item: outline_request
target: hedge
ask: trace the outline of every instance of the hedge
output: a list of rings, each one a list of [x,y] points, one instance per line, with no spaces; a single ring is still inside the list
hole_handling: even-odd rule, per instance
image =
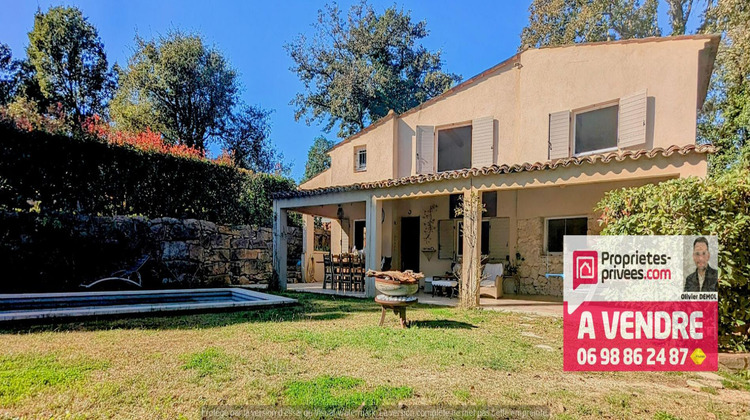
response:
[[[199,159],[184,158],[156,152],[146,152],[127,146],[113,145],[91,138],[77,138],[40,132],[21,132],[5,123],[0,123],[0,208],[26,210],[35,205],[40,212],[55,211],[109,216],[120,215],[140,215],[152,218],[160,217],[195,218],[226,224],[252,224],[272,226],[272,193],[296,188],[293,180],[276,175],[258,174]]]
[[[657,184],[611,191],[597,204],[597,210],[602,211],[603,235],[717,235],[719,242],[719,340],[721,348],[746,352],[750,347],[748,328],[750,324],[750,288],[748,280],[750,276],[750,167],[746,164],[714,177],[704,179],[694,178],[676,179]]]

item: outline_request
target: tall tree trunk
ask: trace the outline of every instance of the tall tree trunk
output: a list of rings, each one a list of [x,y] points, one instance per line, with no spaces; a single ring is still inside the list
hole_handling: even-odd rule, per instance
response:
[[[460,291],[460,306],[466,308],[475,308],[479,306],[479,291],[481,272],[480,260],[481,244],[481,221],[482,213],[481,194],[476,188],[472,187],[469,191],[465,192],[463,198],[463,250],[461,280]]]

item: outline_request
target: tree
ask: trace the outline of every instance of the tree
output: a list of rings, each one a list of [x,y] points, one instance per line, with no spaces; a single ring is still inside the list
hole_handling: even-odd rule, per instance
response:
[[[301,182],[306,182],[327,169],[330,168],[331,163],[331,159],[327,152],[335,143],[326,139],[324,136],[318,136],[314,141],[308,152],[308,157],[305,166],[305,172]]]
[[[206,46],[199,35],[175,31],[150,42],[136,36],[137,50],[129,60],[127,68],[119,72],[119,88],[113,101],[111,111],[116,124],[126,130],[142,131],[148,128],[161,132],[167,141],[182,144],[204,150],[207,142],[221,140],[226,133],[226,126],[231,123],[232,110],[236,103],[239,90],[236,73],[217,49]]]
[[[721,33],[723,37],[717,56],[709,93],[699,118],[698,131],[698,141],[704,143],[710,143],[720,146],[719,153],[711,157],[711,169],[713,173],[720,173],[727,169],[737,165],[743,153],[750,153],[750,8],[745,0],[719,0],[714,4],[710,4],[705,14],[705,20],[701,30],[708,33]]]
[[[529,23],[522,31],[520,49],[547,46],[565,45],[574,43],[593,42],[622,39],[641,38],[661,35],[657,22],[657,12],[658,0],[645,0],[641,6],[639,0],[534,0],[529,8]]]
[[[68,116],[73,130],[80,133],[85,117],[104,112],[113,86],[103,45],[94,26],[90,24],[78,8],[61,6],[51,8],[45,13],[39,11],[35,14],[34,27],[28,35],[29,41],[27,52],[29,63],[33,68],[33,78],[37,82],[43,96],[53,103],[59,102]]]
[[[672,30],[671,35],[684,35],[686,32],[686,25],[692,10],[694,0],[666,0],[668,7],[668,14],[670,18],[670,23]]]
[[[15,95],[16,86],[15,77],[17,70],[17,62],[12,59],[12,54],[9,46],[0,43],[0,106],[4,105],[10,102]]]
[[[289,172],[290,168],[283,164],[283,155],[277,152],[270,140],[270,124],[268,120],[271,112],[263,110],[257,107],[247,106],[240,112],[231,116],[231,123],[226,131],[224,142],[226,148],[232,152],[232,160],[235,166],[259,172],[280,174]]]
[[[431,52],[417,43],[428,35],[425,21],[413,23],[409,12],[390,7],[381,15],[376,14],[372,7],[364,1],[353,6],[344,20],[337,5],[326,5],[324,10],[319,10],[314,37],[310,41],[303,35],[285,46],[294,63],[291,68],[305,85],[305,91],[296,95],[291,102],[296,108],[295,120],[305,117],[306,123],[326,120],[325,129],[329,131],[338,124],[340,137],[346,137],[359,131],[372,122],[387,115],[390,109],[400,113],[444,92],[461,79],[458,75],[442,72],[441,52]]]

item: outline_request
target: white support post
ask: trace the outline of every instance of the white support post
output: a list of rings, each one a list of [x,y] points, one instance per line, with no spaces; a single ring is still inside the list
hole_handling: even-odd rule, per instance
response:
[[[303,215],[302,244],[302,271],[303,281],[307,283],[314,282],[314,262],[313,258],[314,254],[314,239],[315,235],[314,216],[305,214]]]
[[[287,244],[287,210],[279,207],[274,201],[274,214],[273,237],[273,265],[274,273],[278,278],[278,286],[279,290],[286,290],[287,284],[287,253],[288,249]]]
[[[382,201],[375,198],[371,197],[366,204],[366,269],[380,270],[380,262],[382,258],[382,253],[381,234],[382,230],[381,225]],[[376,293],[374,278],[367,277],[365,281],[365,294],[369,297],[375,297]]]

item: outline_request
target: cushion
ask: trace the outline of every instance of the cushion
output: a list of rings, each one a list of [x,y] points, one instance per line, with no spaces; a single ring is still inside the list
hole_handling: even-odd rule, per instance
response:
[[[480,287],[493,287],[495,286],[495,282],[494,278],[491,280],[489,279],[481,281],[480,283]]]
[[[483,278],[490,279],[494,282],[495,277],[498,276],[503,277],[503,263],[494,263],[492,264],[485,264],[483,271]]]
[[[438,280],[432,282],[433,286],[444,287],[454,287],[458,285],[458,281],[444,280]]]

